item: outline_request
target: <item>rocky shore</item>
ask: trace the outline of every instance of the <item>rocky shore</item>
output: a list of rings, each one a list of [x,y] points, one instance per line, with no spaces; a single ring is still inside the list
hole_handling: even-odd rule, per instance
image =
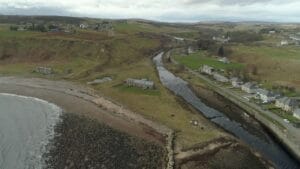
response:
[[[67,169],[67,168],[112,169],[119,169],[123,168],[138,169],[144,168],[147,169],[158,169],[163,168],[165,164],[164,160],[165,148],[159,145],[136,137],[129,136],[128,134],[111,128],[96,121],[79,115],[68,113],[62,115],[62,122],[56,126],[55,131],[57,133],[49,146],[49,152],[43,156],[46,160],[47,168],[51,169],[54,168],[62,168]]]

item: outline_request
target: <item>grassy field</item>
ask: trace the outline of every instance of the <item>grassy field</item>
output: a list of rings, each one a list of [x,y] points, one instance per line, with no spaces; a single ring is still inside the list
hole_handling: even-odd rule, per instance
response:
[[[152,54],[158,50],[162,44],[161,36],[155,33],[160,28],[151,29],[157,26],[145,24],[138,25],[129,23],[115,27],[115,36],[108,36],[105,32],[85,31],[78,30],[75,34],[58,34],[27,32],[11,32],[6,28],[0,29],[0,75],[11,75],[33,77],[39,77],[53,79],[63,79],[84,84],[97,78],[108,76],[112,77],[113,81],[98,85],[92,86],[101,94],[150,119],[168,126],[176,131],[176,149],[187,148],[199,143],[207,142],[225,135],[207,120],[192,110],[185,104],[161,85],[151,59]],[[148,91],[135,88],[130,88],[120,85],[128,78],[147,78],[155,82],[156,89]],[[32,72],[37,66],[45,66],[54,68],[55,74],[50,76],[45,76]],[[198,120],[201,125],[196,127],[190,124],[190,120]],[[161,31],[171,30],[178,31],[177,28],[164,27]]]
[[[300,48],[294,47],[277,47],[255,46],[250,46],[239,45],[230,47],[233,51],[230,57],[233,61],[247,65],[255,65],[257,68],[257,75],[253,75],[252,78],[268,85],[274,84],[281,85],[291,86],[296,87],[299,92],[300,90],[300,80],[299,76],[300,72]]]
[[[176,61],[192,69],[198,69],[202,66],[204,65],[208,65],[218,69],[242,69],[243,67],[243,65],[238,63],[232,63],[226,64],[219,61],[215,58],[209,57],[207,53],[203,51],[199,51],[199,52],[192,54],[191,54],[187,56],[177,55],[174,57]]]

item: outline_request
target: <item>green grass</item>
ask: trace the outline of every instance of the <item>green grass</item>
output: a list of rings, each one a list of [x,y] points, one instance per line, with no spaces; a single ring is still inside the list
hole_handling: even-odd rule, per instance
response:
[[[127,92],[136,94],[140,94],[152,96],[158,96],[160,95],[160,91],[156,89],[144,89],[136,87],[132,87],[121,84],[122,85],[115,86],[122,92]]]
[[[202,51],[186,56],[178,56],[180,55],[175,56],[175,60],[180,63],[192,69],[198,69],[202,66],[204,65],[208,65],[218,69],[242,69],[244,66],[242,64],[236,63],[232,63],[226,64],[219,61],[216,58],[208,57],[206,53]]]
[[[25,38],[37,36],[37,35],[41,35],[41,33],[39,32],[23,31],[12,31],[5,29],[0,29],[0,39],[9,38]]]
[[[284,59],[284,60],[288,59],[299,60],[300,62],[300,49],[296,47],[289,46],[283,47],[277,47],[259,46],[249,46],[240,45],[232,47],[234,51],[239,53],[240,54],[245,54],[246,56],[251,55],[253,55],[263,57],[268,57],[271,59]]]

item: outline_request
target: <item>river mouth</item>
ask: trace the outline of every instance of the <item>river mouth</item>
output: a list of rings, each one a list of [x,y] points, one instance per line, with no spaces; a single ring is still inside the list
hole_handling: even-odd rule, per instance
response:
[[[204,116],[212,122],[216,124],[221,127],[241,140],[254,150],[262,154],[265,158],[269,160],[274,164],[276,168],[283,169],[299,169],[299,162],[290,156],[285,149],[270,137],[269,134],[264,131],[260,131],[256,129],[250,125],[246,126],[244,125],[244,121],[239,121],[238,118],[234,119],[223,112],[210,107],[203,102],[190,88],[187,82],[176,76],[165,68],[162,61],[163,53],[159,53],[153,60],[155,64],[161,81],[163,85],[173,92],[178,96],[183,98],[187,103],[191,105],[196,109]],[[261,137],[262,134],[265,137]]]
[[[0,93],[0,164],[0,169],[16,169],[43,168],[45,164],[42,156],[45,151],[50,139],[54,137],[54,126],[59,122],[62,111],[60,108],[53,104],[40,99],[35,98],[3,93]]]

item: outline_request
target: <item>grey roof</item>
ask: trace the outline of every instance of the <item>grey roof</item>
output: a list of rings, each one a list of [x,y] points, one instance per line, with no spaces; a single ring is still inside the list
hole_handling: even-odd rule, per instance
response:
[[[259,89],[258,88],[257,93],[263,95],[270,97],[275,96],[273,92],[263,89]]]
[[[286,105],[291,106],[297,106],[298,105],[298,101],[295,99],[290,98],[286,97],[284,97],[278,100],[278,101]]]
[[[236,77],[234,77],[229,80],[232,82],[243,82],[240,78]]]
[[[244,87],[253,89],[256,88],[256,84],[255,84],[251,82],[248,82],[243,85]]]
[[[300,109],[298,109],[300,108],[296,109],[293,113],[299,116],[300,116]]]

